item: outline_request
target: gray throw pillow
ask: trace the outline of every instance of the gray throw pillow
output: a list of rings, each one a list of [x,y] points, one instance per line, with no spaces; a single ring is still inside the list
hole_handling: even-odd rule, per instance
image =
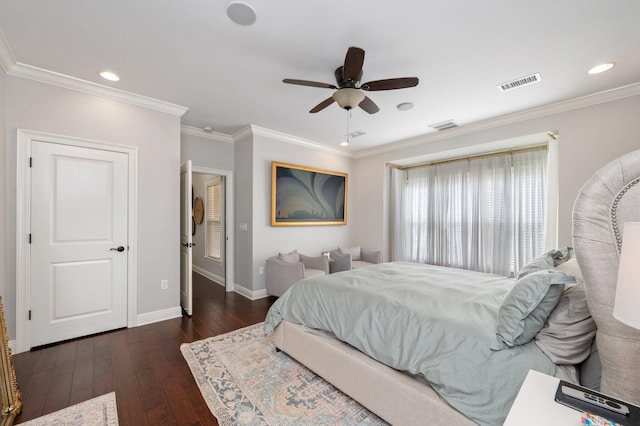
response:
[[[586,299],[583,284],[578,284],[563,291],[559,302],[549,316],[547,322],[535,337],[536,345],[556,364],[578,364],[582,362],[589,356],[596,331],[596,325],[590,313]]]
[[[571,247],[563,247],[565,248],[551,250],[535,258],[522,268],[519,270],[517,278],[519,279],[531,273],[542,270],[554,268],[556,266],[567,261],[570,257],[572,249]]]
[[[339,250],[341,254],[351,254],[351,260],[354,261],[360,261],[361,259],[361,250],[360,246],[353,246],[355,247],[347,248],[339,247]]]
[[[531,341],[544,325],[549,315],[558,302],[564,288],[563,284],[574,281],[574,278],[553,269],[546,269],[532,272],[517,280],[513,287],[505,297],[498,311],[496,334],[496,340],[490,347],[494,350],[500,350],[525,344]]]
[[[288,262],[299,262],[300,260],[299,254],[296,249],[290,252],[285,254],[281,253],[280,252],[278,258],[283,261]]]

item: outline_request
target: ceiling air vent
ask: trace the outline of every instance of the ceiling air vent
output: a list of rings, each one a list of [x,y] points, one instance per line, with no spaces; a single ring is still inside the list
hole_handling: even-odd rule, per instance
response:
[[[432,124],[428,126],[438,131],[442,131],[454,128],[461,127],[451,119],[452,120],[448,120],[433,124]]]
[[[541,81],[541,77],[539,73],[536,73],[531,75],[514,80],[504,83],[497,85],[498,90],[502,91],[502,92],[510,90],[532,84],[537,83]]]
[[[366,132],[362,130],[358,130],[353,132],[352,132],[344,136],[348,136],[351,138],[355,138],[366,134]]]

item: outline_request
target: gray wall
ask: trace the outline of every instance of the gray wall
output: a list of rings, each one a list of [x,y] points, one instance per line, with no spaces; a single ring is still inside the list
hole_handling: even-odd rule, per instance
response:
[[[355,166],[355,174],[358,178],[353,188],[356,195],[357,215],[354,221],[354,241],[388,252],[388,174],[384,165],[388,162],[474,145],[493,142],[542,132],[559,130],[559,246],[571,245],[573,203],[581,187],[597,170],[608,162],[625,153],[640,148],[640,95],[621,99],[515,123],[413,146],[358,159]]]
[[[235,143],[234,168],[234,190],[235,204],[234,208],[235,218],[235,252],[234,256],[235,262],[234,283],[250,290],[254,289],[252,280],[253,250],[253,208],[253,149],[254,145],[252,135],[248,135]],[[241,223],[246,223],[248,227],[247,231],[240,231]]]
[[[16,137],[18,128],[138,147],[138,299],[137,315],[172,308],[179,306],[179,190],[180,140],[180,117],[159,112],[9,75],[5,80],[5,141],[2,148],[6,155],[6,192],[3,197],[6,204],[5,253],[6,282],[3,297],[5,303],[7,324],[10,336],[15,336],[15,243]],[[169,290],[160,290],[160,282],[163,278],[169,281]]]
[[[288,252],[294,250],[310,256],[319,256],[322,251],[334,249],[339,245],[351,244],[350,231],[357,219],[357,204],[355,206],[352,187],[360,179],[353,171],[353,160],[334,153],[280,141],[258,134],[253,136],[253,248],[252,263],[246,266],[250,269],[253,285],[252,290],[257,291],[265,288],[265,276],[258,273],[260,267],[264,266],[266,259],[281,252]],[[337,226],[317,226],[271,227],[271,165],[272,161],[282,162],[328,170],[348,173],[347,225]]]
[[[0,267],[0,295],[2,296],[4,305],[8,302],[5,289],[8,281],[8,272],[6,268],[5,255],[8,243],[6,236],[11,229],[16,229],[13,227],[9,227],[6,221],[6,198],[8,193],[14,193],[11,191],[7,191],[6,184],[6,171],[8,167],[6,155],[5,107],[5,74],[0,66],[0,164],[2,167],[0,173]],[[11,323],[15,324],[15,320],[11,319]],[[4,317],[7,318],[6,312]]]
[[[181,133],[180,155],[181,162],[191,160],[193,166],[197,166],[225,170],[233,170],[234,166],[234,144],[231,142],[223,142],[210,137],[204,131],[202,137]]]

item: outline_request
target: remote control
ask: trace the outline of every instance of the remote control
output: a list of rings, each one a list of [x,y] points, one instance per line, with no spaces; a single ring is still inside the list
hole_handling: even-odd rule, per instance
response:
[[[622,404],[588,392],[566,386],[562,386],[561,390],[563,394],[571,397],[594,405],[626,416],[630,415],[628,407]]]

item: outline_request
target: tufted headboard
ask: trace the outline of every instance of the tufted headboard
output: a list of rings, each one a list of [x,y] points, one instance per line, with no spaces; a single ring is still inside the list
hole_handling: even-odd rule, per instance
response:
[[[640,222],[640,149],[624,155],[604,166],[583,186],[574,204],[573,219],[573,242],[576,258],[584,279],[585,292],[590,310],[598,328],[596,339],[602,367],[601,392],[635,404],[640,405],[640,331],[623,324],[614,318],[612,314],[615,296],[619,259],[624,222]],[[640,258],[638,263],[640,275]]]

